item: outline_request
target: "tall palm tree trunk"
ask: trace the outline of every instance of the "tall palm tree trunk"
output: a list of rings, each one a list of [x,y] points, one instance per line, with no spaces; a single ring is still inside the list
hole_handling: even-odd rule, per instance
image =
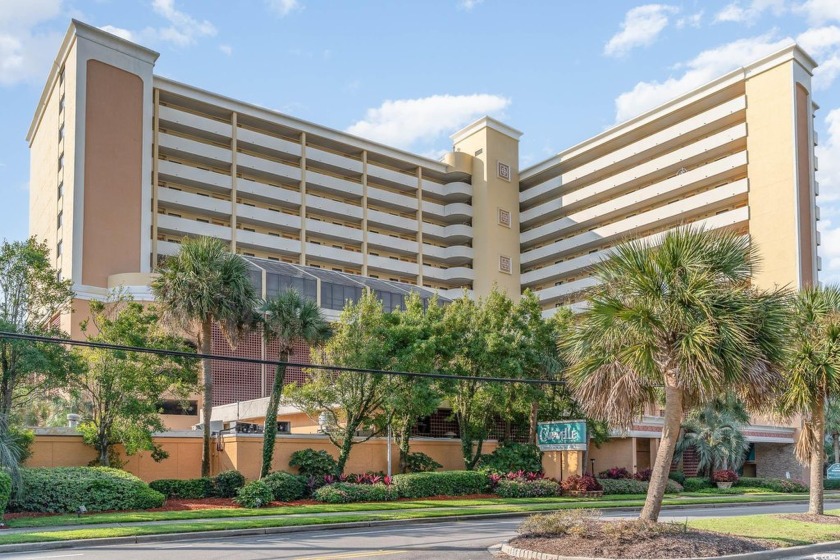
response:
[[[531,404],[529,419],[529,433],[528,440],[531,445],[536,445],[538,420],[539,414],[539,401],[534,400]]]
[[[810,485],[809,508],[808,513],[814,515],[824,515],[824,509],[823,468],[824,458],[825,400],[824,396],[820,395],[814,404],[811,421],[812,437],[812,447],[810,459]]]
[[[275,446],[277,429],[277,418],[280,401],[283,389],[286,370],[286,364],[278,364],[276,369],[274,381],[265,417],[264,438],[261,473],[260,478],[265,477],[271,472],[273,456]],[[288,361],[288,352],[279,352],[279,361],[284,362]]]
[[[683,412],[683,391],[676,386],[676,382],[672,374],[666,374],[665,379],[665,415],[662,436],[652,470],[652,474],[645,503],[640,515],[640,519],[645,521],[656,522],[659,516],[677,441],[679,436]]]
[[[210,423],[212,411],[212,397],[213,393],[212,370],[212,365],[211,360],[204,357],[201,361],[203,388],[203,443],[201,473],[201,477],[209,477],[211,466],[211,432]],[[201,353],[207,355],[212,352],[212,319],[209,318],[202,323],[202,332],[200,344],[201,348]]]

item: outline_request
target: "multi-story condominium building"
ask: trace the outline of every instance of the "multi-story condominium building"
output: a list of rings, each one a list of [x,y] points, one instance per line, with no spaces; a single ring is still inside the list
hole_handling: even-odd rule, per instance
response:
[[[590,267],[626,238],[647,238],[687,223],[734,230],[747,234],[760,250],[764,260],[753,281],[760,286],[786,285],[795,288],[815,283],[819,269],[813,119],[811,75],[816,63],[794,44],[531,166],[519,169],[519,131],[488,117],[452,134],[453,148],[439,162],[155,75],[157,53],[74,20],[51,69],[27,137],[31,147],[30,232],[54,248],[55,267],[74,284],[82,315],[85,300],[105,297],[109,289],[123,284],[141,299],[149,299],[148,283],[161,257],[175,253],[183,237],[205,235],[220,238],[251,261],[263,296],[293,283],[333,313],[359,294],[363,285],[373,286],[394,307],[409,290],[455,298],[464,291],[480,297],[496,286],[515,297],[525,289],[535,290],[548,314],[560,306],[580,307],[592,282]],[[250,389],[222,391],[218,405],[265,396],[265,368],[235,382]],[[61,317],[63,328],[78,337],[78,318]],[[256,340],[253,348],[236,351],[265,356],[265,345]]]

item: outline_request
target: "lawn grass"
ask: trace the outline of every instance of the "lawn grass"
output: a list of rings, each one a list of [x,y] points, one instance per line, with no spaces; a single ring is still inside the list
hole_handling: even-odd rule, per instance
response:
[[[374,511],[412,510],[416,509],[506,506],[512,511],[520,511],[509,508],[528,505],[548,505],[557,509],[582,508],[634,507],[643,505],[644,495],[613,495],[597,500],[585,500],[569,497],[461,499],[441,500],[418,500],[391,502],[286,506],[255,509],[236,508],[154,512],[143,511],[90,514],[80,517],[73,514],[13,519],[6,522],[10,528],[26,528],[53,527],[67,525],[88,525],[118,523],[136,523],[160,521],[181,521],[201,519],[221,519],[237,517],[258,517],[328,513],[332,514]],[[666,497],[664,505],[688,504],[747,503],[767,501],[783,501],[801,499],[801,495],[770,493],[747,495],[727,495],[717,496],[708,494],[695,493]]]
[[[840,540],[840,525],[813,523],[781,518],[777,515],[752,515],[746,516],[701,519],[689,521],[688,525],[693,528],[770,541],[784,547],[803,545]],[[829,515],[840,515],[840,509],[825,512]]]

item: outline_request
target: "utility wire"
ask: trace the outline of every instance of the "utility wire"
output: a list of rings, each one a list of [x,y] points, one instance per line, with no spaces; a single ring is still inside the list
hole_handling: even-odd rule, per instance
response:
[[[520,383],[534,385],[564,385],[563,380],[545,380],[529,378],[474,377],[426,372],[414,372],[396,371],[296,362],[265,360],[257,358],[253,358],[196,353],[155,348],[141,347],[50,337],[30,334],[0,331],[0,339],[23,340],[34,342],[60,344],[66,345],[109,350],[154,354],[173,357],[204,359],[244,363],[292,367],[375,374],[461,381],[497,382],[502,383]]]

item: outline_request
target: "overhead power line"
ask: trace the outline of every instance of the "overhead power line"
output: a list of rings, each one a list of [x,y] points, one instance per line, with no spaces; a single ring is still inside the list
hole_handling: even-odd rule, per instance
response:
[[[374,369],[296,362],[267,360],[263,359],[188,352],[155,348],[141,347],[60,338],[12,332],[0,331],[0,339],[23,340],[34,342],[58,344],[99,349],[153,354],[174,357],[202,359],[243,363],[293,367],[345,372],[351,372],[448,380],[508,383],[520,383],[534,385],[564,385],[563,380],[545,380],[530,378],[474,377],[427,372],[411,372]]]

